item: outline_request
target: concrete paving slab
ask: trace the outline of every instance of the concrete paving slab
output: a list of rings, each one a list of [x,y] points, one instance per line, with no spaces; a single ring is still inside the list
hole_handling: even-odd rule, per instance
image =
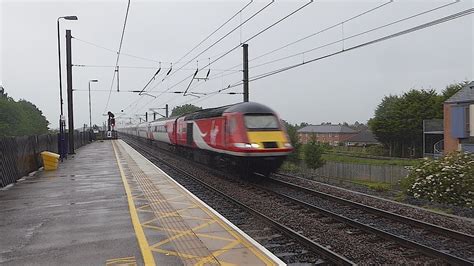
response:
[[[110,140],[90,144],[78,149],[76,155],[70,157],[62,163],[57,171],[39,171],[37,175],[15,185],[7,190],[0,191],[0,264],[5,265],[102,265],[125,258],[143,265],[142,258],[130,217],[127,200]]]

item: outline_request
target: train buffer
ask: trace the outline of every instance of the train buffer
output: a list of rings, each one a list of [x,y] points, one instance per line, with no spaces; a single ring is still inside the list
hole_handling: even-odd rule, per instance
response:
[[[56,171],[41,171],[10,188],[0,191],[0,237],[0,265],[21,265],[28,264],[51,265],[192,265],[200,264],[277,265],[283,262],[173,180],[122,140],[114,140],[93,143],[78,149],[74,158],[64,161]]]

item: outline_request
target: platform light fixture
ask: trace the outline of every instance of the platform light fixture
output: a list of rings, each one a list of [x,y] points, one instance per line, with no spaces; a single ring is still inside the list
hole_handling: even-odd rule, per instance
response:
[[[57,22],[57,40],[58,52],[58,56],[59,66],[58,64],[59,72],[59,78],[60,100],[60,117],[59,121],[60,133],[59,147],[59,151],[61,158],[61,162],[65,156],[66,152],[65,147],[66,147],[65,142],[65,136],[64,134],[66,121],[63,112],[63,107],[62,86],[61,64],[60,42],[60,25],[59,23],[60,19],[71,20],[78,20],[77,16],[61,16],[63,17],[58,17]]]

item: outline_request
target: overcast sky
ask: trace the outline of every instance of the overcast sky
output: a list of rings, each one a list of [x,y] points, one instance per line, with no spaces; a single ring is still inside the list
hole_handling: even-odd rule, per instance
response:
[[[131,1],[120,60],[120,93],[116,92],[116,82],[111,85],[117,54],[86,43],[85,41],[116,51],[119,45],[127,4],[127,0],[113,1],[1,1],[1,33],[0,82],[14,99],[27,99],[41,109],[53,128],[57,128],[59,116],[59,93],[56,18],[73,14],[79,17],[78,21],[61,21],[61,34],[63,65],[63,96],[66,101],[65,40],[65,29],[72,29],[73,64],[104,67],[73,67],[75,127],[89,123],[87,86],[90,79],[100,79],[92,86],[92,124],[102,124],[108,110],[125,117],[143,114],[151,107],[160,108],[167,103],[172,107],[186,103],[192,103],[204,107],[213,107],[242,101],[242,95],[220,94],[201,98],[161,92],[166,91],[184,91],[191,80],[185,78],[221,55],[306,3],[308,1],[277,1],[195,60],[198,54],[267,4],[270,1],[256,1],[180,62],[180,58],[250,1]],[[403,93],[412,88],[441,90],[450,83],[473,79],[474,46],[473,14],[461,18],[402,36],[324,59],[250,83],[250,100],[271,106],[283,118],[293,123],[350,122],[365,122],[373,116],[374,110],[385,95]],[[258,59],[254,58],[378,6],[389,1],[316,1],[260,35],[249,41],[250,77],[319,57],[465,10],[473,7],[474,1],[396,1],[330,30]],[[190,91],[203,93],[215,91],[242,81],[242,48],[238,48],[198,73],[198,77],[204,77],[210,67],[210,81],[193,81]],[[382,29],[276,62],[269,62],[315,48],[449,3],[454,3],[445,7]],[[158,98],[125,91],[142,89],[159,66],[160,61],[163,69],[147,90]],[[168,69],[173,61],[173,75],[161,82]],[[242,92],[242,85],[227,91]],[[110,101],[107,107],[108,94],[111,88]]]

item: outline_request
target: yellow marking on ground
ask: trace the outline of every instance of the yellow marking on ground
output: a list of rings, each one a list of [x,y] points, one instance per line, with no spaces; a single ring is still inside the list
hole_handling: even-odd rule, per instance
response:
[[[151,210],[145,210],[146,207],[147,209],[147,207],[151,209],[151,206],[148,204],[145,205],[137,208],[138,211],[147,212],[154,212]]]
[[[122,258],[118,258],[106,260],[105,266],[119,265],[123,265],[132,266],[138,265],[137,264],[135,257],[126,257]]]
[[[156,217],[152,219],[142,223],[140,224],[144,225],[148,225],[148,224],[153,222],[158,221],[158,217],[157,219]]]
[[[195,205],[191,205],[187,207],[182,209],[171,211],[173,212],[161,213],[160,212],[159,218],[173,217],[180,216],[180,212],[190,209],[197,208],[197,206]]]
[[[157,200],[152,197],[151,202],[149,196],[160,194],[166,196],[170,196],[171,192],[163,194],[155,187],[158,183],[162,185],[166,182],[170,181],[160,182],[151,182],[155,189],[150,189],[150,187],[145,187],[143,193],[144,198],[148,200],[148,204],[163,202],[184,197],[196,204],[187,204],[184,202],[176,202],[192,206],[186,208],[169,212],[157,212],[154,210],[155,215],[164,217],[181,216],[181,218],[195,219],[204,221],[206,222],[191,229],[181,230],[161,228],[161,227],[149,224],[155,221],[158,221],[163,218],[155,218],[141,224],[143,227],[161,231],[165,231],[176,234],[158,243],[149,246],[151,251],[183,258],[188,259],[194,259],[201,260],[197,263],[206,264],[212,263],[213,260],[240,244],[252,253],[266,265],[276,265],[265,253],[263,253],[237,231],[211,211],[205,207],[190,195],[183,193],[177,196],[172,196],[166,200]],[[158,247],[175,240],[193,234],[196,236],[225,241],[229,242],[223,247],[211,253],[206,254],[205,257],[197,255],[193,255],[176,251],[165,250]],[[202,229],[217,222],[233,239],[195,232],[197,230]],[[188,215],[178,215],[183,211],[191,208],[198,208],[205,212],[211,219],[206,219],[199,217],[191,217]],[[219,260],[220,265],[232,265],[232,264]],[[177,192],[183,189],[173,189]]]
[[[201,209],[205,212],[211,217],[222,227],[245,247],[248,249],[256,256],[267,265],[276,265],[270,258],[263,253],[256,249],[254,245],[250,243],[247,239],[244,238],[227,224],[224,222],[218,217],[216,215],[206,208],[202,207]]]
[[[120,161],[115,145],[115,141],[113,141],[112,144],[114,151],[121,176],[125,189],[127,196],[130,213],[132,222],[139,245],[143,258],[145,265],[156,265],[154,259],[154,258],[142,227],[139,220],[138,215],[131,193],[130,187],[127,181],[122,167]]]
[[[212,255],[200,260],[199,262],[194,265],[200,266],[204,265],[209,262],[215,259],[220,255],[221,255],[239,244],[241,243],[237,240],[234,240],[222,248],[218,250],[213,252]]]
[[[171,251],[162,249],[152,248],[153,251],[156,252],[167,255],[171,255],[173,256],[180,257],[188,259],[190,259],[203,258],[201,257],[189,254],[177,252],[175,251]]]
[[[159,231],[164,231],[174,233],[182,233],[183,231],[181,230],[165,228],[164,227],[151,225],[146,224],[142,224],[142,226]]]
[[[162,245],[172,241],[176,239],[186,235],[193,234],[195,230],[197,230],[206,227],[211,224],[214,223],[215,223],[215,221],[212,221],[205,223],[195,227],[181,232],[171,237],[161,241],[157,243],[152,245],[151,248],[154,248]]]
[[[195,217],[186,215],[182,215],[181,213],[181,217],[183,218],[187,218],[196,220],[207,221],[212,221],[214,220],[209,218]]]
[[[224,237],[217,236],[201,233],[195,233],[195,235],[203,237],[217,240],[230,241],[235,241],[235,239],[232,239]]]

